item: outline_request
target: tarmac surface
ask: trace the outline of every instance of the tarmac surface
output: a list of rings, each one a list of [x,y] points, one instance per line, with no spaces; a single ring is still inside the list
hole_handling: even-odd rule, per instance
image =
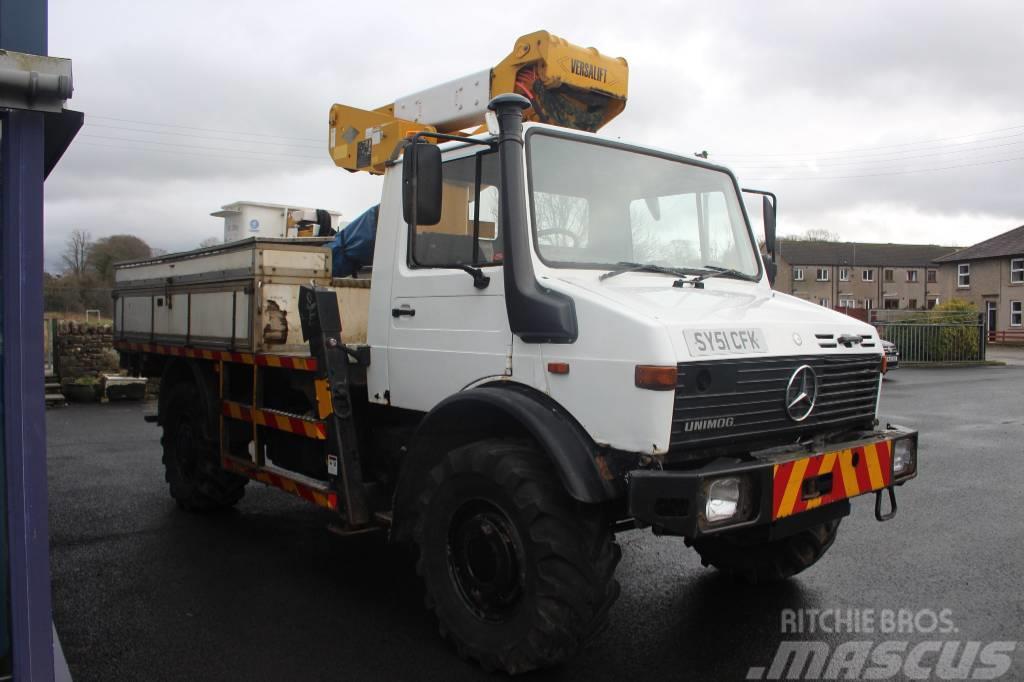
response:
[[[143,422],[141,404],[71,406],[48,412],[51,545],[55,621],[74,680],[501,680],[462,660],[439,638],[433,617],[422,608],[422,595],[408,556],[372,537],[342,539],[324,530],[331,517],[284,493],[252,482],[237,510],[205,517],[179,511],[165,490],[157,427]],[[890,373],[883,390],[882,415],[921,430],[921,476],[897,491],[899,514],[887,524],[874,521],[872,496],[856,499],[832,549],[817,565],[786,583],[754,588],[741,586],[701,566],[697,555],[677,538],[659,538],[643,530],[618,535],[624,554],[618,572],[623,594],[612,609],[610,627],[568,665],[522,678],[533,680],[745,680],[751,667],[769,667],[781,641],[811,640],[834,648],[844,642],[865,641],[872,647],[887,641],[993,642],[1024,639],[1024,366],[900,370]],[[872,632],[783,633],[786,609],[835,609],[862,626],[868,611],[875,617]],[[879,621],[885,609],[905,609],[918,619],[912,634],[884,633]],[[1024,643],[1017,643],[1006,679],[1024,679]],[[943,609],[955,630],[932,633],[932,618]],[[922,666],[935,666],[937,652],[925,656]]]

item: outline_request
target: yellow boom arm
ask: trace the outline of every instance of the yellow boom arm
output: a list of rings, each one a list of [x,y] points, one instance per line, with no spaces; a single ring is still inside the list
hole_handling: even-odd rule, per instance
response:
[[[428,89],[371,111],[340,104],[332,105],[329,120],[329,151],[335,164],[351,171],[366,171],[376,174],[383,173],[385,163],[402,139],[421,131],[452,133],[483,125],[488,101],[499,94],[516,93],[526,96],[533,104],[524,118],[579,130],[596,131],[622,111],[627,98],[628,66],[625,59],[606,57],[593,48],[581,48],[544,30],[519,37],[511,54],[492,69]]]

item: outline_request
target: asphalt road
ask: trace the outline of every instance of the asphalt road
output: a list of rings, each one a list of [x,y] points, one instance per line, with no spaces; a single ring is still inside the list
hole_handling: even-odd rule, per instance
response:
[[[139,404],[58,408],[48,413],[51,528],[54,620],[75,680],[425,680],[497,679],[462,661],[439,638],[406,555],[371,538],[341,539],[324,530],[329,517],[284,493],[252,483],[236,511],[206,517],[180,512],[165,491],[156,426],[143,423]],[[859,498],[828,555],[809,571],[783,584],[758,588],[741,587],[705,568],[681,540],[635,531],[618,536],[624,552],[618,573],[623,588],[609,628],[570,664],[526,679],[646,680],[689,679],[743,680],[751,666],[769,666],[781,640],[808,639],[834,646],[852,640],[967,641],[1024,640],[1024,366],[893,371],[883,390],[883,413],[921,431],[921,476],[898,491],[899,515],[881,525],[873,519],[873,498]],[[946,634],[783,634],[780,626],[784,609],[946,610],[957,631]],[[1024,644],[1019,644],[1007,678],[1024,679]]]

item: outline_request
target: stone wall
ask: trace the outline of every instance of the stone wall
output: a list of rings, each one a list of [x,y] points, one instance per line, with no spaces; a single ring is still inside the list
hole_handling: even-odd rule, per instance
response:
[[[56,371],[63,380],[96,375],[101,372],[117,371],[118,367],[118,355],[112,344],[112,327],[108,325],[90,324],[67,320],[59,320],[55,340],[55,349]]]

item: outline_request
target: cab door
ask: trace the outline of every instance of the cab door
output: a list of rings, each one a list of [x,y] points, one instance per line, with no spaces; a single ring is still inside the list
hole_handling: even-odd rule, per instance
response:
[[[512,338],[505,309],[501,243],[498,221],[498,175],[497,154],[487,150],[481,152],[471,149],[454,151],[443,165],[442,215],[438,225],[406,226],[406,236],[397,240],[391,292],[391,318],[388,339],[388,368],[391,405],[425,412],[448,396],[482,379],[510,375]],[[490,280],[485,288],[474,287],[474,278],[463,266],[479,268]]]

